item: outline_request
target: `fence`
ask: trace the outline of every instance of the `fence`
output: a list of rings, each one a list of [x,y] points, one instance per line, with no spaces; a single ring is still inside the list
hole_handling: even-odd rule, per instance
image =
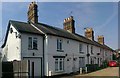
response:
[[[2,62],[2,78],[28,78],[29,76],[28,65],[28,61],[24,60],[20,61],[16,61],[8,62]]]

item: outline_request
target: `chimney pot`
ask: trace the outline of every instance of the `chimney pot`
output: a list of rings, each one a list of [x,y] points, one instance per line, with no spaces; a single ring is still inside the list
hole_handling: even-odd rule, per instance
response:
[[[99,41],[97,42],[103,45],[104,43],[104,37],[105,36],[102,35],[98,36],[97,40]]]
[[[35,2],[31,2],[29,6],[28,13],[28,21],[30,21],[34,23],[38,23],[38,15],[37,10],[38,12],[37,8],[37,4]]]
[[[91,40],[94,40],[94,32],[92,28],[85,28],[85,37]]]
[[[64,24],[63,22],[64,27],[64,31],[65,30],[71,33],[75,33],[74,21],[75,23],[74,19],[70,19],[73,17],[71,16],[69,17],[64,19]]]

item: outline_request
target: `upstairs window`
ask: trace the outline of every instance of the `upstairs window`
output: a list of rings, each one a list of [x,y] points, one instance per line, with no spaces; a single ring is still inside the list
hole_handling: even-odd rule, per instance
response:
[[[87,45],[87,53],[89,53],[89,45]]]
[[[37,42],[37,38],[28,37],[28,49],[33,49],[37,50],[38,45]]]
[[[80,43],[79,46],[79,52],[82,53],[83,53],[83,44]]]
[[[93,46],[91,46],[91,54],[95,54],[93,52]]]
[[[33,49],[37,49],[37,38],[33,38]]]
[[[57,39],[57,49],[58,51],[62,51],[62,40],[61,39]]]
[[[32,37],[29,37],[28,40],[28,49],[32,49]]]

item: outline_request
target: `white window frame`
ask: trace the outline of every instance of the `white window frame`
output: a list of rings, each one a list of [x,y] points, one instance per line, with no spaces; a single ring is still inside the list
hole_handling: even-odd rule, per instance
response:
[[[61,39],[57,39],[57,50],[59,51],[63,51],[63,40]]]
[[[83,50],[83,44],[81,43],[79,43],[79,53],[84,53]]]
[[[32,37],[28,37],[28,49],[32,49]],[[31,41],[30,42],[30,40],[31,40]]]
[[[38,40],[35,36],[33,39],[33,49],[38,49]],[[36,47],[35,48],[34,43],[36,43]]]
[[[64,71],[64,58],[55,58],[55,72],[60,72]],[[60,68],[60,63],[62,66]],[[57,64],[57,65],[56,66],[56,64]]]
[[[93,50],[93,46],[91,46],[91,54],[94,54]]]
[[[29,50],[37,50],[38,49],[38,38],[37,37],[28,37],[28,47]],[[36,41],[36,45],[37,47],[35,49],[34,46],[34,41]],[[30,42],[29,39],[31,38],[31,43]],[[30,48],[30,44],[32,45],[31,46]]]

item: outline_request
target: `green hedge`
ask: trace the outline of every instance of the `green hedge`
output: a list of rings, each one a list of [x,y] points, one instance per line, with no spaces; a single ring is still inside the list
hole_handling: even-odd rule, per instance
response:
[[[106,61],[104,61],[102,65],[101,64],[100,68],[98,64],[86,64],[86,65],[88,72],[92,72],[98,70],[108,67],[108,62]]]
[[[99,70],[99,65],[97,64],[86,64],[86,65],[88,72],[92,72],[98,70]]]

